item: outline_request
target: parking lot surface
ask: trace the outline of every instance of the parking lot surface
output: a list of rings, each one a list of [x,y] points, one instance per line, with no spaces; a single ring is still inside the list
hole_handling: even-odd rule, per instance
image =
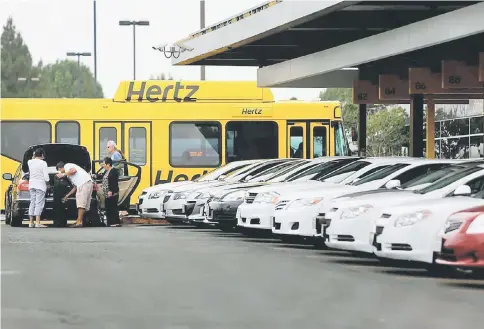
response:
[[[341,251],[316,250],[311,247],[284,244],[275,240],[248,238],[236,233],[224,233],[218,230],[163,226],[129,226],[120,228],[46,229],[13,228],[2,224],[2,256],[1,265],[2,329],[38,328],[159,328],[168,329],[309,328],[336,328],[340,329],[373,328],[407,329],[412,328],[477,328],[484,320],[484,280],[431,278],[422,270],[384,267],[375,259],[358,257]]]

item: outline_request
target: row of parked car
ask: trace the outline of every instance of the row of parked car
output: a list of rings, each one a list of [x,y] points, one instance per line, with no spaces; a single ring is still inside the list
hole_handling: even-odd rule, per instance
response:
[[[239,230],[246,234],[270,235],[286,242],[297,242],[310,243],[319,248],[331,248],[375,255],[381,262],[420,264],[430,272],[441,274],[452,268],[464,268],[480,274],[484,269],[484,159],[456,160],[437,160],[401,157],[368,158],[358,157],[325,157],[310,160],[302,159],[270,159],[233,162],[219,168],[194,181],[185,181],[156,185],[144,190],[139,198],[137,206],[140,217],[163,218],[172,223],[180,222],[198,225],[212,225],[224,230]]]

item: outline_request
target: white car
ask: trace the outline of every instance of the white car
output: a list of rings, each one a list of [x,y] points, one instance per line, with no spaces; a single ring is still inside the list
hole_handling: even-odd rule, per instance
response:
[[[377,224],[382,232],[376,237],[376,243],[381,245],[381,250],[375,251],[375,255],[385,260],[390,259],[422,264],[429,270],[433,272],[441,267],[435,263],[436,255],[442,251],[442,241],[448,217],[457,212],[466,209],[484,205],[484,194],[482,189],[484,185],[484,176],[481,180],[481,192],[472,196],[463,196],[473,192],[469,186],[462,185],[455,191],[457,195],[433,200],[424,200],[390,208],[384,208],[382,218],[378,220]]]
[[[354,161],[341,167],[332,167],[330,171],[325,171],[323,175],[319,174],[306,182],[289,182],[279,186],[271,186],[255,188],[248,191],[248,200],[243,204],[239,208],[237,225],[241,227],[246,231],[251,230],[263,230],[269,233],[275,233],[272,220],[275,214],[275,206],[280,199],[279,195],[290,193],[300,189],[305,190],[311,187],[315,187],[319,189],[325,187],[327,188],[347,184],[371,174],[391,165],[398,163],[402,158],[367,158]]]
[[[172,189],[164,195],[163,202],[160,206],[162,216],[171,222],[185,222],[187,218],[187,212],[188,208],[187,199],[189,196],[193,198],[194,193],[200,193],[197,191],[204,189],[205,191],[198,197],[206,197],[206,188],[215,188],[221,186],[229,186],[242,183],[250,184],[259,181],[264,180],[266,173],[277,168],[282,169],[289,166],[292,166],[296,163],[301,162],[301,159],[268,159],[256,164],[250,165],[219,181],[213,181],[200,183],[195,185],[193,184]]]
[[[349,184],[340,185],[329,188],[326,187],[316,188],[297,189],[280,197],[275,209],[275,217],[272,232],[283,239],[292,240],[296,237],[307,239],[315,243],[316,246],[320,244],[320,229],[316,224],[316,218],[321,207],[337,197],[352,193],[398,187],[396,180],[403,184],[417,177],[428,174],[431,171],[438,170],[450,160],[434,160],[410,158],[402,158],[397,163],[380,170]]]
[[[248,189],[252,189],[258,186],[270,186],[274,188],[278,186],[283,186],[288,180],[305,179],[310,179],[312,175],[305,174],[309,171],[313,171],[313,177],[319,173],[315,169],[323,167],[327,162],[337,161],[342,163],[346,163],[357,160],[359,158],[339,157],[321,157],[310,160],[304,160],[277,172],[262,182],[258,182],[250,184],[239,184],[228,186],[221,186],[206,192],[210,194],[210,197],[205,199],[190,200],[190,196],[188,202],[195,202],[194,211],[195,215],[188,217],[192,222],[203,222],[211,224],[215,224],[222,229],[232,229],[236,224],[236,215],[238,207],[244,200]],[[205,208],[205,213],[201,208]]]
[[[327,247],[344,250],[371,253],[375,251],[374,240],[376,229],[376,221],[381,215],[382,208],[416,201],[442,198],[454,192],[456,188],[484,175],[484,166],[470,163],[455,163],[416,180],[409,181],[396,190],[376,190],[363,193],[351,194],[340,197],[324,205],[320,210],[317,220],[322,226],[322,236]]]
[[[155,185],[145,189],[141,193],[138,199],[138,203],[136,205],[137,211],[141,218],[164,218],[161,212],[160,206],[161,206],[164,195],[171,189],[190,184],[198,183],[200,182],[215,181],[222,179],[228,175],[248,166],[254,164],[259,163],[260,160],[246,160],[242,161],[235,161],[218,168],[204,175],[193,181],[188,180]]]

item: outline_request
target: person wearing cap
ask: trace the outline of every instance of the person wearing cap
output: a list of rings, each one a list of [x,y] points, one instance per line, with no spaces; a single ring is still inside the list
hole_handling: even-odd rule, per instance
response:
[[[114,141],[110,140],[109,140],[106,147],[108,153],[113,161],[120,161],[124,160],[124,156],[121,151],[117,147],[116,143]],[[123,176],[124,172],[123,164],[121,163],[117,163],[113,166],[119,171],[119,176]]]

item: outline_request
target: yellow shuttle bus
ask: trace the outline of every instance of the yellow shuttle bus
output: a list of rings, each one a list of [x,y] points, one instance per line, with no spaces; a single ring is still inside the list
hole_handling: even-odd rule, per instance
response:
[[[311,158],[324,156],[349,155],[349,147],[343,129],[340,104],[336,102],[275,101],[270,89],[258,88],[255,82],[230,82],[152,80],[148,81],[122,81],[112,99],[1,99],[1,159],[2,173],[15,173],[26,149],[31,145],[47,143],[68,143],[84,145],[89,150],[92,159],[101,159],[106,156],[106,142],[113,139],[125,155],[127,160],[142,167],[141,180],[131,200],[136,200],[142,189],[160,183],[194,179],[205,173],[231,161],[247,159],[296,157]],[[10,182],[2,179],[2,197]],[[4,210],[5,200],[3,196],[0,209]]]

